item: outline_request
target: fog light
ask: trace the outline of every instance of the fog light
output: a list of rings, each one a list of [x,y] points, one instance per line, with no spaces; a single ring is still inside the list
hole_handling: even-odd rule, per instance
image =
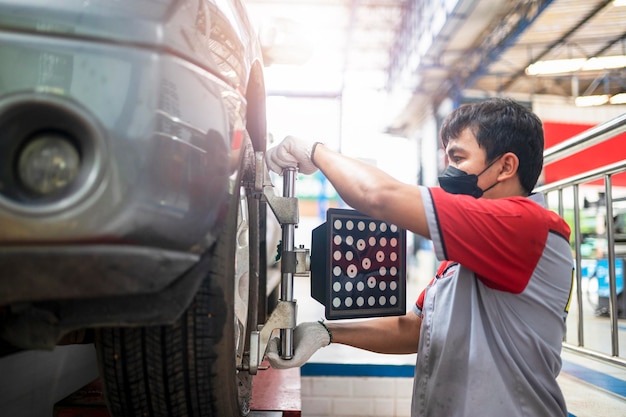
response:
[[[80,154],[72,142],[62,135],[53,133],[45,133],[37,136],[26,145],[19,156],[18,167],[19,178],[23,185],[30,191],[42,195],[54,194],[68,187],[78,175],[80,164]]]

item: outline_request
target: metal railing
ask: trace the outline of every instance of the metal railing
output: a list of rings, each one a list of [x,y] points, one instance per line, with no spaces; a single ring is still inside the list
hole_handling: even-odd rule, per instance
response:
[[[548,206],[564,217],[566,207],[573,209],[572,234],[571,244],[575,255],[575,295],[577,310],[577,330],[576,344],[564,340],[564,348],[622,365],[626,367],[626,357],[620,356],[618,316],[618,295],[617,286],[615,241],[613,176],[626,172],[626,159],[621,161],[593,169],[565,179],[539,186],[534,190],[545,195]],[[586,327],[597,326],[599,322],[586,319],[582,287],[589,286],[589,282],[583,283],[582,264],[583,257],[582,252],[583,237],[581,225],[581,208],[584,204],[580,197],[581,187],[588,187],[589,182],[603,180],[605,203],[600,208],[606,222],[605,229],[607,246],[609,288],[608,307],[610,334],[610,350],[605,352],[589,348],[585,342]],[[588,130],[546,150],[544,154],[544,165],[548,165],[582,151],[614,137],[626,131],[626,113],[618,117]],[[556,193],[558,197],[557,206],[552,208],[549,197]],[[595,333],[599,330],[594,328]]]

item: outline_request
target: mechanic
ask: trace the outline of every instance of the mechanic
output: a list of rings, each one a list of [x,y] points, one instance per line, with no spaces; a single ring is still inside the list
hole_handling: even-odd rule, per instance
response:
[[[333,342],[381,353],[417,353],[412,403],[412,416],[448,417],[465,416],[568,416],[564,399],[556,379],[561,367],[560,356],[572,286],[574,264],[569,243],[570,229],[564,220],[543,206],[543,195],[531,194],[543,166],[543,128],[538,117],[519,103],[507,98],[495,98],[458,107],[444,121],[440,134],[450,164],[439,178],[441,188],[407,185],[368,164],[333,151],[322,144],[289,137],[267,152],[266,159],[270,169],[280,173],[284,168],[297,165],[301,173],[310,174],[320,169],[348,205],[364,214],[389,222],[432,240],[437,258],[442,262],[435,276],[406,315],[349,322],[308,322],[299,324],[294,331],[294,358],[289,360],[280,359],[276,338],[270,342],[267,356],[273,368],[301,367],[316,350]]]

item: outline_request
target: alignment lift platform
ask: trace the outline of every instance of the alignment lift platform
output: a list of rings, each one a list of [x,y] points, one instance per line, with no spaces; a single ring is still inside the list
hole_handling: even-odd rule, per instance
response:
[[[300,368],[281,370],[269,368],[258,372],[253,381],[253,387],[250,417],[301,417],[301,397]],[[100,379],[96,380],[73,393],[54,405],[53,417],[110,417],[104,401]]]

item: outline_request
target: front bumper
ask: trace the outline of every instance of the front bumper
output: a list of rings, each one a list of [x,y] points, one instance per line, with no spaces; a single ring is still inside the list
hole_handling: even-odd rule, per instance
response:
[[[0,289],[0,306],[26,302],[37,302],[54,300],[91,299],[102,297],[112,297],[133,294],[150,294],[162,291],[177,278],[199,261],[199,255],[147,248],[119,245],[70,245],[50,247],[17,247],[5,246],[1,248],[0,257],[1,284]]]
[[[232,179],[239,156],[231,150],[230,140],[234,123],[244,108],[241,97],[216,77],[176,57],[130,46],[102,44],[75,39],[51,39],[35,34],[4,33],[0,31],[0,155],[0,306],[16,303],[154,293],[166,287],[197,262],[214,243],[218,235],[232,195]],[[15,159],[32,133],[46,130],[65,133],[75,139],[82,156],[81,171],[72,186],[50,199],[22,192],[15,170]],[[50,63],[46,68],[32,67],[38,62]]]

